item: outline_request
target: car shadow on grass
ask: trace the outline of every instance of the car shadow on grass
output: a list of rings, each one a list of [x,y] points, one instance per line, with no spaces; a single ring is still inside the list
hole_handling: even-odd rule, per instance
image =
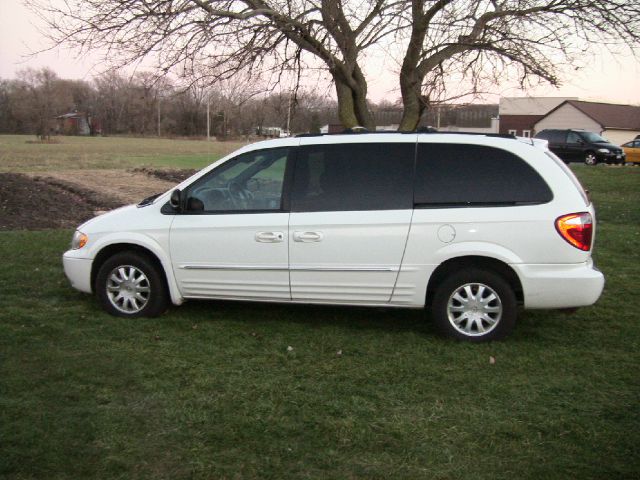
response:
[[[171,307],[162,318],[172,317],[176,319],[202,322],[221,321],[236,321],[251,325],[262,325],[276,322],[319,328],[327,326],[360,330],[383,330],[388,333],[412,331],[419,334],[435,335],[426,310],[422,309],[403,309],[388,307],[368,307],[301,304],[259,303],[239,301],[207,300],[188,301],[180,307]]]

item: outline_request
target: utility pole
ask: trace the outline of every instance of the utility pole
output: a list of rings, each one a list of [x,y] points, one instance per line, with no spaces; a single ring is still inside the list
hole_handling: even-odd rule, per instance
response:
[[[291,116],[292,96],[292,92],[290,92],[288,104],[287,126],[287,128],[286,126],[287,134],[288,135],[290,135],[290,126]]]
[[[161,110],[160,106],[161,98],[158,94],[157,113],[157,132],[159,138],[161,135]]]
[[[207,119],[206,123],[207,127],[207,141],[210,141],[210,94],[207,94]]]

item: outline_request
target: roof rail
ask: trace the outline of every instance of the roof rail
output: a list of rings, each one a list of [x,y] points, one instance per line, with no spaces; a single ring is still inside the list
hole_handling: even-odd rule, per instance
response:
[[[483,136],[497,138],[516,139],[516,136],[512,134],[488,133],[482,132],[470,132],[448,131],[439,131],[432,127],[420,127],[414,131],[393,131],[389,130],[379,131],[369,131],[360,126],[356,128],[362,128],[362,130],[346,129],[340,132],[332,133],[304,133],[295,135],[296,138],[307,137],[319,137],[324,136],[357,134],[361,135],[368,134],[434,134],[457,135]]]
[[[318,137],[322,136],[345,135],[350,135],[354,134],[358,135],[373,134],[415,134],[417,131],[407,131],[387,130],[383,130],[369,131],[365,129],[361,131],[353,131],[353,129],[346,129],[340,132],[328,133],[304,133],[295,135],[296,138],[305,137]]]
[[[480,132],[471,132],[449,131],[439,131],[435,131],[423,132],[417,132],[420,133],[433,133],[455,135],[463,135],[478,136],[482,136],[498,138],[505,138],[514,139],[517,137],[512,134],[490,133]]]

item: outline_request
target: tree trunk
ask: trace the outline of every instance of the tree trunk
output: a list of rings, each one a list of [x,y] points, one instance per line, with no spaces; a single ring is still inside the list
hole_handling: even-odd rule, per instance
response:
[[[364,127],[370,131],[375,131],[376,127],[375,120],[368,107],[366,96],[367,92],[367,81],[358,65],[356,65],[354,71],[354,79],[357,84],[357,88],[353,90],[355,112],[359,121],[359,125]]]
[[[355,73],[355,78],[351,77],[351,83],[336,72],[332,72],[338,99],[338,109],[339,119],[341,123],[346,129],[361,126],[366,128],[371,131],[375,131],[375,121],[368,107],[366,99],[366,90],[367,92],[366,80],[359,69]],[[351,88],[354,83],[357,88]]]
[[[348,85],[335,78],[335,83],[338,101],[338,114],[341,124],[346,128],[353,128],[359,124],[355,111],[354,101],[352,91]]]
[[[403,67],[400,78],[401,93],[404,107],[403,114],[398,131],[415,131],[418,126],[426,107],[424,100],[421,94],[421,83],[415,71],[406,71]]]

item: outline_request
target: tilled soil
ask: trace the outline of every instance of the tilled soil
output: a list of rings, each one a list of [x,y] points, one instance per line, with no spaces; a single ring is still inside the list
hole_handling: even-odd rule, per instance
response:
[[[60,181],[66,184],[74,185],[85,190],[93,191],[114,199],[122,204],[128,204],[137,203],[144,198],[157,193],[162,193],[170,189],[176,183],[162,180],[148,174],[127,170],[85,170],[62,170],[30,175],[35,178],[44,177]]]
[[[131,172],[140,173],[162,180],[170,182],[174,184],[178,184],[198,171],[195,169],[153,169],[145,167],[141,167],[131,170]]]
[[[0,173],[0,230],[14,230],[18,229],[35,230],[53,228],[66,228],[73,227],[94,216],[98,210],[108,210],[123,205],[119,200],[100,193],[45,177],[11,173]]]
[[[191,175],[194,171],[144,169],[136,171],[110,170],[74,170],[24,174],[10,173],[0,173],[0,230],[36,230],[54,228],[72,228],[100,213],[127,204],[135,203],[152,194],[164,192],[183,179]]]

